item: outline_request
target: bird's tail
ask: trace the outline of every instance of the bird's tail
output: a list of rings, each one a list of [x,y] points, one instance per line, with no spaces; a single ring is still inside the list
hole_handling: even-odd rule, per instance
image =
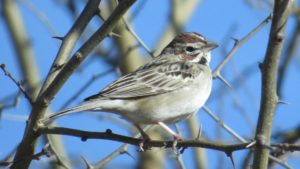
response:
[[[61,111],[57,113],[52,114],[49,116],[42,119],[41,122],[43,124],[48,124],[52,122],[54,120],[58,118],[69,114],[74,113],[85,111],[93,110],[97,109],[100,110],[99,105],[92,100],[90,101],[84,102],[80,105],[64,110]]]

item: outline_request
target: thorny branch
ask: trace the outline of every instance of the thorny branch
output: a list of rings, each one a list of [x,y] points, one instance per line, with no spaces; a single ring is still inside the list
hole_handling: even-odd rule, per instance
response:
[[[116,24],[121,18],[124,14],[135,1],[136,0],[123,0],[116,8],[110,16],[103,24],[78,50],[70,60],[65,65],[45,90],[38,98],[32,109],[28,122],[24,136],[20,145],[19,146],[15,156],[15,161],[19,161],[19,160],[32,155],[35,149],[35,145],[40,134],[36,132],[38,127],[37,124],[39,119],[43,117],[50,103],[54,97],[66,81],[72,74],[80,64],[97,45],[110,33]],[[31,161],[31,159],[27,160],[22,160],[22,162],[17,162],[13,164],[12,168],[28,168]]]
[[[107,132],[90,132],[84,131],[65,128],[55,127],[42,127],[37,129],[36,133],[40,132],[44,134],[55,134],[68,135],[72,136],[79,137],[84,141],[88,139],[104,139],[122,142],[127,144],[138,145],[142,140],[131,137],[124,136],[112,133],[109,129]],[[216,150],[221,151],[226,153],[230,153],[239,150],[245,149],[252,148],[252,146],[248,147],[250,143],[245,140],[245,143],[237,144],[228,144],[212,143],[208,141],[204,140],[186,140],[178,143],[178,147],[202,147]],[[224,66],[230,59],[239,47],[247,41],[251,37],[260,29],[271,20],[271,16],[265,20],[256,28],[252,31],[246,36],[240,40],[236,40],[236,42],[234,46],[226,57],[219,66],[215,69],[214,73],[214,77],[220,78],[226,82],[221,75],[221,71]],[[300,145],[296,144],[275,143],[269,145],[261,144],[265,148],[271,151],[300,151]],[[56,81],[54,80],[60,79],[55,75],[60,75],[65,73],[65,71],[61,71],[62,67],[72,72],[77,68],[67,66],[63,67],[67,60],[62,60],[61,64],[53,64],[53,68],[57,68],[57,74],[53,75],[51,80],[47,81],[48,85],[44,85],[44,89],[40,94],[46,91],[46,93],[49,92],[47,88],[50,84],[54,85]],[[153,140],[145,143],[145,147],[162,147],[167,148],[172,146],[173,141],[161,141]],[[73,63],[79,65],[85,57],[85,54],[81,53],[80,50],[72,57],[78,59]],[[45,104],[45,107],[47,107],[53,97],[45,97],[47,102],[40,101]],[[41,95],[41,99],[45,96],[54,96],[61,86],[58,85],[57,89],[53,94],[47,95]],[[38,157],[45,154],[41,151],[41,152],[33,155],[30,157]],[[65,79],[67,79],[69,75],[64,74],[67,76],[60,76],[66,78],[62,80],[62,84],[64,83]],[[226,128],[222,121],[217,120],[219,124]],[[26,91],[23,92],[21,89],[22,85],[18,86],[25,96],[26,98]],[[129,26],[129,30],[133,35],[134,33]],[[10,78],[18,85],[14,79]],[[48,77],[50,77],[50,71],[50,70]],[[140,40],[139,43],[143,43]],[[2,67],[3,66],[1,63],[1,69]]]
[[[39,95],[44,94],[42,93],[46,90],[57,75],[63,66],[67,61],[67,60],[70,56],[80,36],[92,18],[96,13],[98,10],[98,6],[100,2],[100,0],[96,0],[98,1],[90,1],[83,10],[82,12],[76,20],[71,28],[67,34],[62,39],[62,43],[55,59],[49,71],[45,81],[43,85]]]
[[[292,0],[275,0],[275,5],[273,11],[274,18],[273,16],[269,37],[268,47],[266,53],[265,58],[263,62],[260,66],[262,75],[261,99],[260,110],[256,130],[255,139],[257,142],[255,148],[253,164],[253,168],[258,169],[264,169],[268,167],[268,158],[270,151],[264,146],[270,144],[270,138],[272,126],[275,110],[279,100],[277,94],[277,82],[278,66],[279,58],[282,52],[283,42],[285,38],[285,29],[289,14],[291,3],[292,5]]]
[[[61,109],[61,110],[65,108],[73,101],[77,99],[80,94],[81,93],[82,93],[91,85],[92,85],[95,80],[104,76],[113,71],[115,69],[110,69],[102,73],[100,73],[96,75],[94,75],[76,92],[62,105],[60,109]]]
[[[238,48],[246,41],[251,37],[265,25],[270,21],[271,16],[270,16],[266,19],[252,31],[246,36],[241,40],[237,42],[235,46],[234,46],[232,50],[226,58],[228,59],[226,61],[221,63],[219,67],[217,69],[216,68],[217,72],[221,70],[223,67],[233,55]]]
[[[129,148],[129,144],[124,144],[118,148],[114,151],[112,152],[108,155],[99,161],[94,165],[94,168],[102,168],[109,162],[114,158],[121,154],[128,151],[126,150]],[[145,132],[151,128],[153,126],[149,125],[143,128],[143,132],[144,130]],[[138,133],[132,136],[135,138],[137,138],[141,136],[142,135],[138,132]]]
[[[142,139],[117,134],[113,133],[109,128],[104,132],[93,132],[74,129],[61,127],[47,127],[40,127],[38,131],[42,134],[57,134],[78,137],[83,141],[87,141],[89,139],[102,139],[116,141],[137,146],[139,145]],[[235,151],[252,148],[254,146],[253,142],[249,142],[234,144],[226,144],[219,142],[213,142],[209,140],[199,139],[194,139],[190,140],[178,141],[177,147],[198,147],[211,149],[227,153],[231,153]],[[173,140],[169,141],[153,140],[144,142],[144,147],[155,147],[172,148],[173,144]],[[300,151],[300,144],[273,143],[274,144],[270,144],[270,148],[279,148],[285,151]]]
[[[277,87],[278,85],[277,92],[279,96],[280,97],[284,97],[282,96],[283,92],[283,85],[287,76],[287,71],[290,64],[295,54],[297,49],[298,41],[300,34],[300,19],[298,15],[297,18],[297,24],[294,29],[295,29],[294,31],[291,39],[287,46],[288,46],[286,50],[285,55],[283,55],[282,63],[281,64],[278,71],[278,76]]]
[[[138,146],[141,143],[142,139],[125,136],[117,134],[115,134],[109,129],[106,130],[106,132],[92,132],[74,129],[61,127],[40,127],[38,131],[42,134],[56,134],[72,136],[81,138],[82,141],[85,141],[89,139],[101,139],[117,141]],[[208,148],[220,151],[227,152],[231,152],[243,149],[246,149],[249,143],[244,143],[228,145],[219,143],[212,143],[214,142],[199,139],[197,140],[191,140],[179,141],[177,145],[179,147],[197,147]],[[144,143],[145,148],[146,147],[157,147],[172,148],[173,144],[173,140],[169,141],[152,140]]]
[[[242,45],[252,37],[267,24],[271,21],[272,15],[270,15],[255,28],[244,37],[243,38],[239,40],[235,40],[235,44],[231,50],[225,58],[217,67],[213,72],[213,76],[214,78],[218,78],[223,81],[223,82],[229,86],[230,86],[222,76],[221,73],[221,71],[226,64],[231,58],[234,54],[240,47]]]

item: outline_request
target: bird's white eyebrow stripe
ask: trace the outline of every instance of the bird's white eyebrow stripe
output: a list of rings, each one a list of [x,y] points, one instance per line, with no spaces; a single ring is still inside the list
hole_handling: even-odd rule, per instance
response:
[[[176,46],[180,47],[184,47],[191,46],[197,48],[198,48],[202,45],[199,45],[199,42],[195,43],[183,43],[185,44],[181,43],[182,44],[178,43]]]

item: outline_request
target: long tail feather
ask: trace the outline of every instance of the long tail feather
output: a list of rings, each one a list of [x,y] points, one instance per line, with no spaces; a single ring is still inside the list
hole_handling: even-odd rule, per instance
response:
[[[85,111],[91,110],[100,109],[98,104],[93,101],[89,101],[87,102],[83,102],[81,105],[77,106],[64,110],[61,111],[57,113],[51,114],[50,116],[46,117],[40,121],[44,124],[48,124],[52,122],[54,120],[58,118],[69,114],[74,113]]]

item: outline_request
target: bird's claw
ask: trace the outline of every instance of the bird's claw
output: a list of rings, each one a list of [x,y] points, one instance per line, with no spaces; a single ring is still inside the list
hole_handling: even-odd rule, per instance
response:
[[[144,152],[145,151],[143,147],[144,147],[144,142],[143,141],[139,143],[138,150],[140,152]]]
[[[151,141],[150,137],[147,135],[143,135],[142,138],[141,142],[139,143],[138,150],[140,152],[144,152],[146,150],[151,149],[149,147],[144,145],[145,142],[150,141]]]
[[[172,145],[173,152],[176,154],[180,154],[180,153],[177,149],[177,147],[178,141],[182,141],[183,140],[180,136],[176,135],[178,136],[174,136],[174,139]]]

